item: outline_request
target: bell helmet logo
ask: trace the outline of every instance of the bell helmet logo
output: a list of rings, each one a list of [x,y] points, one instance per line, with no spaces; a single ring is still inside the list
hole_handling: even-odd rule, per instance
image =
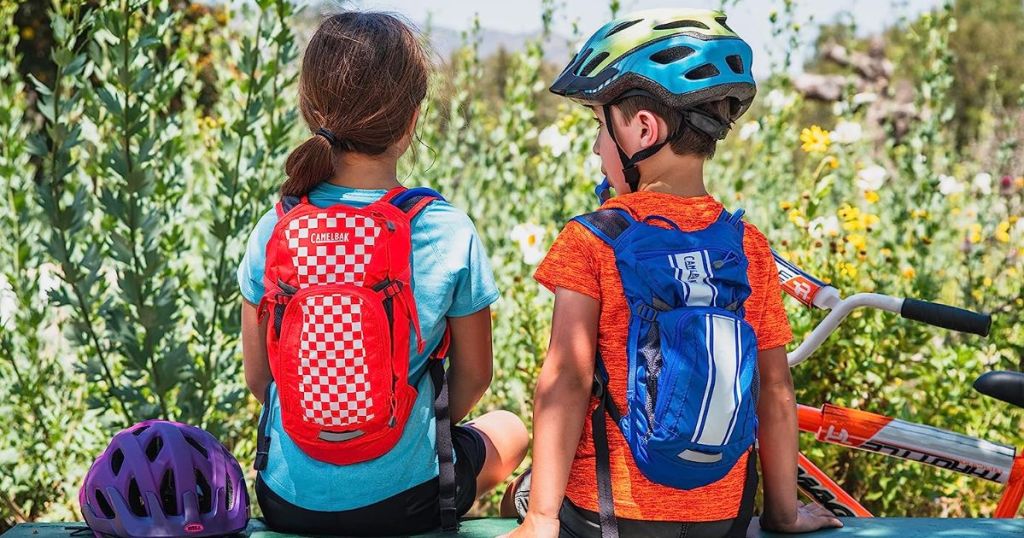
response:
[[[186,533],[193,534],[198,533],[204,531],[204,526],[199,523],[190,523],[185,525],[184,529]]]

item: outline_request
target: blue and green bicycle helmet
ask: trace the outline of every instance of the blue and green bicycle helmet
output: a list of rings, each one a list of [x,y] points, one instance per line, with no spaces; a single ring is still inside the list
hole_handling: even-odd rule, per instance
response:
[[[757,90],[751,70],[752,50],[726,23],[726,15],[723,11],[696,9],[656,9],[627,14],[604,25],[584,45],[550,87],[550,91],[588,105],[602,106],[611,137],[614,141],[609,106],[624,98],[634,95],[648,95],[679,111],[685,123],[717,140],[725,137],[732,123],[748,109]],[[629,158],[619,147],[627,182],[635,192],[639,182],[639,172],[634,165],[658,151],[679,133],[674,133],[664,142],[650,147]],[[698,109],[697,105],[727,99],[731,106],[727,124]]]

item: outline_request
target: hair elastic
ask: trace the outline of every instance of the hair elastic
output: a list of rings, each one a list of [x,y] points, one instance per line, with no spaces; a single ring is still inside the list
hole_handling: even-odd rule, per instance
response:
[[[338,145],[338,140],[334,134],[329,130],[321,126],[315,133],[316,136],[321,136],[325,138],[333,148]]]

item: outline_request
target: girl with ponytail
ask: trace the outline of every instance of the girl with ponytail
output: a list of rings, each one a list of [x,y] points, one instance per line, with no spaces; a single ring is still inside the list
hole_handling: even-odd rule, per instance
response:
[[[274,337],[275,307],[260,309],[261,299],[277,285],[264,275],[281,274],[275,265],[282,257],[267,253],[281,215],[297,202],[327,209],[341,204],[358,209],[405,193],[397,178],[397,161],[409,148],[427,89],[430,64],[416,34],[394,15],[372,12],[345,12],[325,18],[313,36],[304,54],[299,83],[299,107],[311,135],[287,157],[281,204],[267,211],[253,229],[237,276],[244,300],[241,314],[245,377],[248,387],[264,407],[260,422],[256,493],[267,524],[278,532],[364,536],[405,535],[429,531],[442,525],[440,461],[452,459],[437,448],[437,439],[448,438],[454,453],[454,513],[464,514],[478,497],[505,480],[524,458],[528,437],[521,419],[505,411],[490,412],[459,426],[489,386],[492,373],[490,305],[499,297],[486,254],[473,224],[464,212],[441,200],[431,201],[412,218],[409,228],[412,301],[407,380],[394,380],[415,388],[403,430],[385,453],[339,465],[311,455],[282,422],[281,395],[287,392],[272,379],[268,349],[268,327]],[[446,332],[451,335],[447,387],[450,435],[443,435],[434,415],[435,393],[430,362],[432,352],[442,347]],[[319,275],[330,273],[334,268],[311,267]],[[342,437],[362,432],[324,432]],[[330,368],[344,368],[349,365],[336,361]],[[329,392],[345,389],[319,386]],[[343,237],[342,232],[319,237]]]

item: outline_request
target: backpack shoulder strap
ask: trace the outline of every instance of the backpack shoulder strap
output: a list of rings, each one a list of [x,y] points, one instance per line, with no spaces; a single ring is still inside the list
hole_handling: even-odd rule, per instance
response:
[[[300,197],[287,195],[289,196],[282,196],[280,200],[276,206],[276,210],[279,218],[282,217],[301,203],[309,203],[308,197],[304,196]]]
[[[417,188],[407,189],[390,198],[388,202],[403,211],[411,220],[428,205],[437,200],[445,201],[444,197],[434,190],[424,187],[415,187]]]
[[[623,232],[624,232],[637,221],[627,211],[620,209],[605,209],[578,216],[572,219],[581,224],[610,246],[614,244]]]
[[[745,213],[745,210],[741,208],[732,213],[729,212],[723,208],[718,220],[738,229],[742,229],[742,218]]]

